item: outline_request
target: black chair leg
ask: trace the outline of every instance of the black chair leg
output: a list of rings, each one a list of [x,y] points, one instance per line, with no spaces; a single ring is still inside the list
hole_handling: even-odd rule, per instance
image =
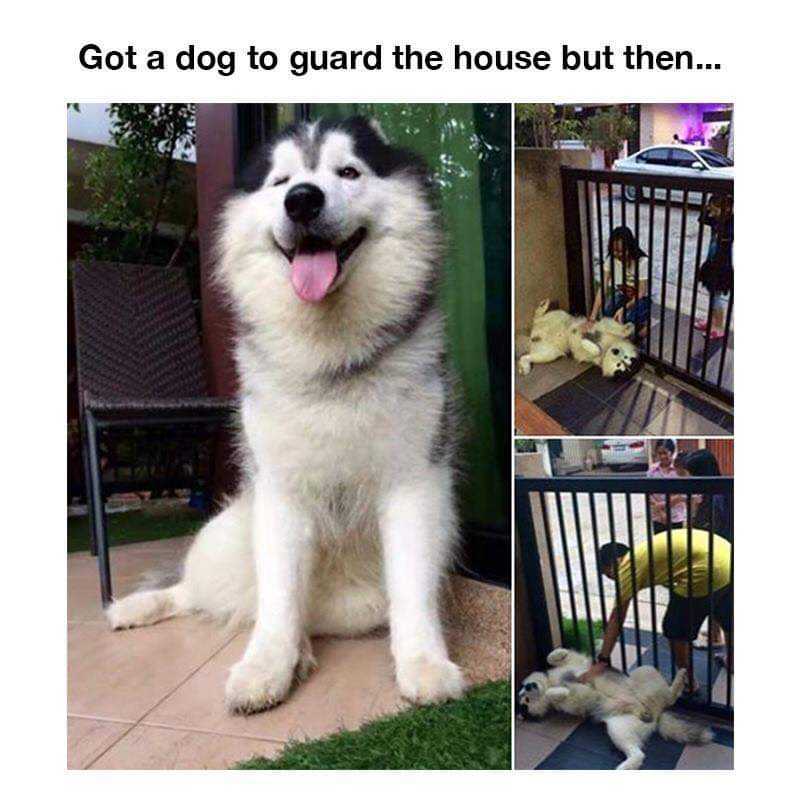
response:
[[[91,524],[96,545],[100,579],[101,597],[104,608],[112,601],[112,590],[108,547],[107,524],[102,488],[102,481],[99,448],[99,433],[95,418],[91,411],[86,411],[86,422],[87,446],[89,457],[89,473],[91,500]]]
[[[95,532],[93,513],[94,503],[93,505],[91,486],[91,472],[88,446],[87,442],[89,437],[85,416],[81,428],[81,440],[82,457],[84,476],[84,489],[87,505],[87,512],[89,520],[89,531],[90,529],[89,544],[90,552],[92,556],[97,556],[97,544]]]

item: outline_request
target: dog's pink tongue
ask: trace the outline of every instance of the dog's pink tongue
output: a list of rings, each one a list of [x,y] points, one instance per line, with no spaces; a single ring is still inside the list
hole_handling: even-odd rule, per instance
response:
[[[338,270],[337,257],[334,250],[327,250],[311,253],[297,253],[294,257],[291,264],[291,280],[294,289],[299,298],[306,302],[317,303],[325,297],[337,276]]]

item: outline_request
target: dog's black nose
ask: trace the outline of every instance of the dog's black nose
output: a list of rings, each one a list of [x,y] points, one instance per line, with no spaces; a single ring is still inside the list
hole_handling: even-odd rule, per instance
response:
[[[284,203],[287,214],[292,221],[299,223],[308,223],[318,216],[325,203],[325,195],[319,187],[310,183],[301,183],[291,188],[285,197]]]

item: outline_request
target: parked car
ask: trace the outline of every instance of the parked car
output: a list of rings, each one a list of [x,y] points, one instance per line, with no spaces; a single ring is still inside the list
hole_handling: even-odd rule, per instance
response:
[[[648,451],[644,439],[631,439],[615,438],[613,439],[603,439],[601,446],[601,464],[613,470],[629,468],[645,472],[649,465]]]
[[[613,169],[618,171],[651,174],[655,176],[671,175],[675,176],[711,178],[733,178],[733,160],[708,147],[675,144],[673,145],[658,145],[645,148],[632,155],[614,162]],[[625,195],[628,200],[634,201],[640,191],[642,197],[649,197],[649,190],[645,187],[625,186]],[[701,193],[689,192],[689,202],[698,203],[703,199]],[[666,195],[666,189],[656,189],[655,194],[656,198],[663,199]],[[677,197],[674,191],[672,197]]]

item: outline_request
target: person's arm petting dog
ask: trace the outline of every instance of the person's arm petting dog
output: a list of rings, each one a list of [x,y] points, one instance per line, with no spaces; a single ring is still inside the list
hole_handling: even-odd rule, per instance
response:
[[[610,614],[604,635],[602,645],[598,653],[598,659],[578,680],[583,683],[588,683],[607,669],[609,665],[608,661],[619,636],[623,624],[631,601],[628,599],[619,606],[614,608]]]

